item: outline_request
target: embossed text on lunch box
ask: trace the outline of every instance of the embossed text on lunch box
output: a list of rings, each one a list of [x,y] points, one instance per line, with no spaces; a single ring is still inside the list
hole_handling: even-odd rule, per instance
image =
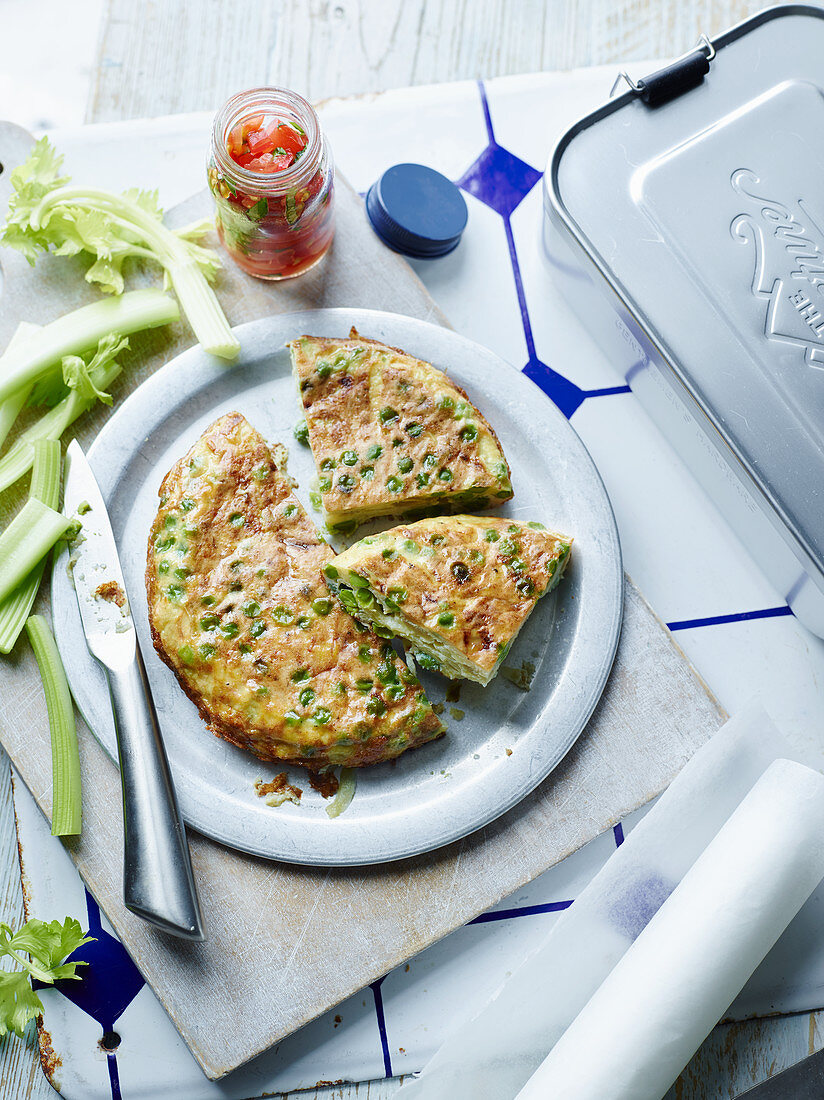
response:
[[[734,238],[754,248],[752,292],[757,298],[766,300],[765,335],[769,338],[797,345],[804,350],[806,363],[824,371],[824,232],[809,211],[803,199],[796,200],[791,206],[760,193],[761,183],[757,173],[743,167],[733,173],[730,180],[733,190],[745,198],[750,210],[736,215],[729,227]]]

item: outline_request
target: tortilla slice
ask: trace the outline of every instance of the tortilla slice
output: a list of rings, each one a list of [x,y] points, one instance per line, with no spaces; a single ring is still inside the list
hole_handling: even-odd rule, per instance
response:
[[[467,397],[442,371],[400,350],[360,337],[353,327],[349,339],[303,336],[289,343],[294,373],[306,416],[308,438],[319,475],[320,493],[328,524],[339,530],[354,530],[356,525],[376,516],[408,514],[411,510],[423,514],[434,506],[439,512],[494,507],[513,497],[510,470],[492,428]]]
[[[386,642],[345,613],[330,596],[321,569],[334,556],[291,491],[294,484],[285,471],[285,450],[270,446],[240,413],[228,413],[210,425],[186,455],[176,462],[160,486],[160,506],[150,534],[146,575],[150,623],[155,647],[214,733],[264,760],[294,762],[315,769],[325,765],[359,766],[385,761],[444,732],[417,679]]]
[[[362,539],[323,567],[327,582],[345,609],[371,627],[398,635],[411,647],[420,667],[441,672],[450,679],[464,678],[486,685],[494,678],[512,643],[541,596],[557,585],[568,562],[573,539],[533,523],[521,523],[509,519],[461,515],[426,519]]]

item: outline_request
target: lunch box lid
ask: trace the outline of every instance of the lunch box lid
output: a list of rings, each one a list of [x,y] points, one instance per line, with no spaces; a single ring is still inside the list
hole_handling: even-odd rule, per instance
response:
[[[544,181],[549,218],[565,229],[601,274],[670,372],[674,387],[701,417],[719,449],[742,475],[758,505],[777,516],[819,585],[824,584],[824,63],[824,10],[806,5],[770,8],[696,49],[665,70],[633,86],[572,127],[552,154]]]

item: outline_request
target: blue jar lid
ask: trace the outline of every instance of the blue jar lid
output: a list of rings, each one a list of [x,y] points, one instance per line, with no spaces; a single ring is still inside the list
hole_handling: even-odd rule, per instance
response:
[[[445,255],[457,246],[467,222],[468,215],[466,203],[458,187],[442,174],[424,165],[405,163],[390,167],[371,187],[366,198],[367,214],[375,232],[391,249],[415,258],[433,258]]]

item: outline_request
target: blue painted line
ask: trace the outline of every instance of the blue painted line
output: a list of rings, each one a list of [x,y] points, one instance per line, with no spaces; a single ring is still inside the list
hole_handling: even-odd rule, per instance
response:
[[[382,983],[386,979],[382,978],[370,984],[373,995],[381,1045],[383,1057],[385,1077],[389,1078],[393,1077],[393,1073],[387,1033],[384,1009],[381,990]]]
[[[516,250],[511,224],[509,217],[503,217],[505,232],[521,316],[529,360],[534,360],[536,356],[533,334]]]
[[[545,903],[528,906],[524,906],[484,913],[468,922],[467,926],[487,923],[514,918],[562,911],[568,908],[574,903],[571,899],[565,901]]]
[[[621,821],[613,827],[613,831],[616,847],[620,847],[624,842],[625,838]]]
[[[481,101],[489,142],[491,143],[495,141],[494,132],[492,124],[489,106],[485,86],[483,81],[479,80],[477,83],[480,95]]]
[[[630,393],[632,388],[628,385],[621,385],[617,386],[583,391],[585,398]]]
[[[753,620],[792,616],[793,612],[787,605],[782,606],[746,612],[671,622],[666,625],[672,631],[682,630],[708,626],[721,625]]]
[[[107,1056],[108,1069],[110,1082],[112,1100],[122,1100],[122,1096],[119,1078],[119,1073],[116,1055],[110,1052]]]

